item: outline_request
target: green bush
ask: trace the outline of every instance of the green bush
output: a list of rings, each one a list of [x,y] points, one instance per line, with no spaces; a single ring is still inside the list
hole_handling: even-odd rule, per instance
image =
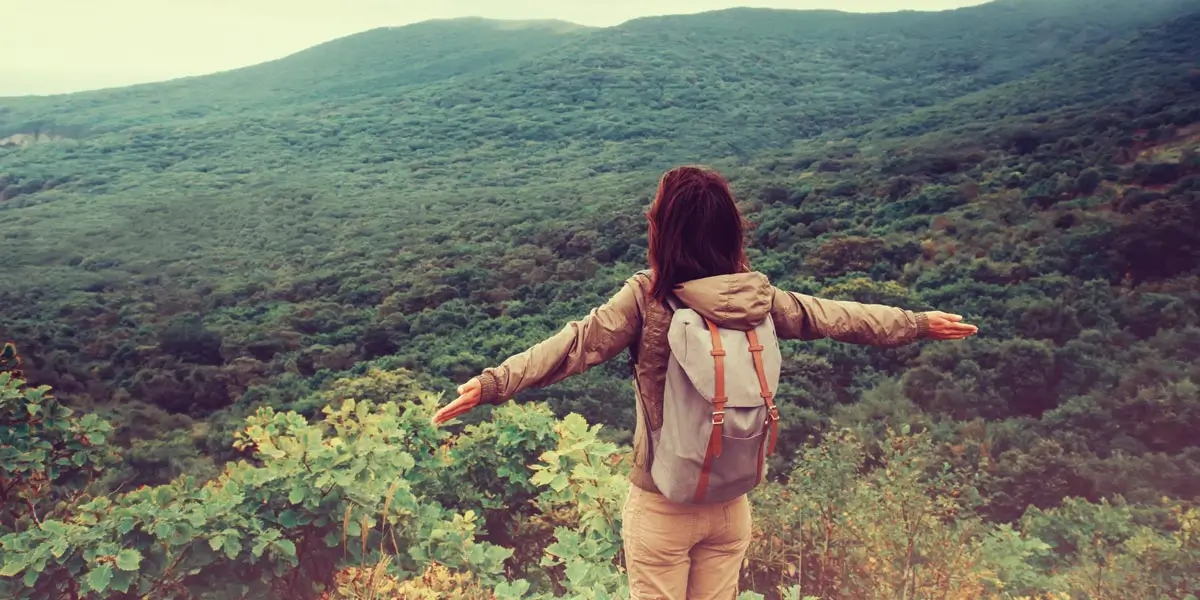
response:
[[[622,567],[621,510],[629,484],[624,476],[629,450],[599,439],[600,426],[589,426],[578,414],[555,420],[544,406],[507,405],[493,411],[492,422],[466,428],[458,438],[429,424],[438,398],[422,392],[381,403],[353,398],[390,394],[408,378],[402,373],[376,371],[364,377],[340,381],[318,423],[263,407],[237,433],[237,447],[253,456],[228,465],[218,477],[203,484],[191,476],[110,496],[88,496],[86,480],[72,477],[101,470],[94,448],[106,425],[93,417],[74,418],[58,410],[44,390],[28,390],[8,373],[0,375],[0,405],[11,424],[45,422],[5,438],[4,489],[22,491],[4,498],[5,519],[0,526],[0,593],[12,598],[318,598],[435,598],[448,593],[460,597],[601,600],[627,595]],[[1200,514],[1176,502],[1142,509],[1073,500],[1058,508],[1030,511],[1016,528],[989,524],[980,517],[987,462],[985,452],[947,462],[942,444],[906,426],[873,434],[840,430],[803,449],[785,483],[767,483],[752,493],[756,527],[743,579],[744,597],[892,598],[903,594],[1009,598],[1085,593],[1096,598],[1113,598],[1132,589],[1145,598],[1184,587],[1200,552],[1194,533]],[[22,515],[21,507],[51,500],[37,495],[45,478],[56,482],[56,507]],[[66,454],[48,455],[42,449],[67,434],[90,442],[63,445]],[[438,500],[462,497],[455,510]],[[494,472],[491,484],[471,474]],[[505,515],[493,523],[490,511]]]

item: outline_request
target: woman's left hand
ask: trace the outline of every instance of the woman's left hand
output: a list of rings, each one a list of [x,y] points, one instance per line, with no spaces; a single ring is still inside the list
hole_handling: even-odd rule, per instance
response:
[[[474,378],[457,388],[459,395],[454,401],[439,410],[432,419],[433,424],[437,426],[468,412],[480,403],[482,387],[478,378]]]
[[[934,340],[961,340],[973,336],[978,333],[978,327],[963,322],[963,316],[937,311],[927,312],[929,328],[928,337]]]

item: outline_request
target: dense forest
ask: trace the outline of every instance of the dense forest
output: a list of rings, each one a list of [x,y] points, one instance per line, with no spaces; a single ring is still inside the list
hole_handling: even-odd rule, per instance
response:
[[[771,484],[755,492],[756,536],[742,579],[746,598],[1194,598],[1200,592],[1200,83],[1200,2],[1179,0],[1001,0],[956,12],[873,14],[745,9],[639,20],[602,30],[555,22],[438,21],[360,33],[263,66],[179,81],[61,96],[0,99],[0,341],[13,341],[0,360],[0,596],[23,598],[482,598],[621,598],[619,530],[633,404],[623,359],[440,431],[427,424],[442,391],[584,315],[645,264],[644,214],[663,168],[701,162],[728,174],[751,224],[751,263],[780,287],[824,297],[957,312],[982,328],[975,340],[883,350],[823,342],[787,344],[781,395],[784,430]]]

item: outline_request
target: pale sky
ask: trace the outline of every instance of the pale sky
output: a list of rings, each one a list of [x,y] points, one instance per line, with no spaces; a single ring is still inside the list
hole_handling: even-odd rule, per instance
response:
[[[877,12],[901,10],[943,10],[984,3],[976,0],[322,0],[0,0],[0,96],[58,93],[163,80],[227,70],[275,59],[332,39],[378,27],[403,25],[435,18],[475,16],[508,19],[559,19],[592,26],[612,26],[636,17],[699,12],[741,6],[799,9],[826,8],[858,12]]]

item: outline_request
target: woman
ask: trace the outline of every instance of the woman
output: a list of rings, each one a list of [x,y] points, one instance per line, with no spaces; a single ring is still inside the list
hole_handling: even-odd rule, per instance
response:
[[[751,271],[744,249],[744,224],[727,182],[717,172],[686,166],[667,172],[660,181],[657,196],[648,214],[650,271],[635,274],[608,302],[541,343],[489,369],[458,388],[459,397],[434,415],[437,425],[467,412],[480,403],[499,404],[525,389],[553,384],[612,358],[628,347],[633,357],[636,409],[631,490],[624,507],[623,538],[631,595],[635,599],[729,599],[736,596],[740,567],[751,536],[750,508],[746,496],[717,505],[683,505],[670,502],[658,492],[650,476],[646,440],[662,426],[662,398],[669,351],[665,336],[673,314],[666,298],[672,294],[686,305],[723,328],[752,329],[771,315],[779,338],[809,340],[830,338],[844,342],[880,346],[897,346],[921,339],[960,340],[977,333],[976,327],[962,323],[961,317],[940,312],[918,313],[883,306],[824,300],[775,289],[762,274]]]

